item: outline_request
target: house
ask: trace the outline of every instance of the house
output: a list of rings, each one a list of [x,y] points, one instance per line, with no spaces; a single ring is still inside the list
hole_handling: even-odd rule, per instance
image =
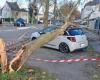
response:
[[[85,22],[86,23],[87,21],[88,28],[93,29],[95,29],[96,25],[95,27],[96,22],[98,19],[99,16],[100,18],[100,0],[91,0],[93,1],[89,1],[88,4],[87,2],[81,12],[81,21],[82,19],[83,23]]]
[[[24,9],[20,9],[17,3],[18,2],[7,2],[7,0],[1,11],[2,19],[6,19],[9,18],[14,19],[14,21],[18,18],[24,18],[22,19],[26,20],[27,24],[28,22],[28,11],[27,11]]]
[[[45,19],[44,18],[44,14],[39,14],[36,16],[38,21]],[[49,11],[48,15],[48,19],[49,21],[54,17],[53,13],[50,13]]]
[[[2,9],[0,9],[0,20],[2,17]]]

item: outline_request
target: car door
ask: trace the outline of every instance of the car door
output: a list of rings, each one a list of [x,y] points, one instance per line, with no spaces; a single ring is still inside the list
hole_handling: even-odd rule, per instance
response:
[[[58,49],[59,42],[60,40],[59,41],[60,36],[57,37],[46,44],[44,46],[56,49]]]

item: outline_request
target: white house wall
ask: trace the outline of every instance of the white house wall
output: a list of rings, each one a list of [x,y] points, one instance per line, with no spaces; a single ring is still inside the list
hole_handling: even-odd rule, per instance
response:
[[[2,18],[8,18],[12,16],[11,10],[8,5],[7,2],[3,8],[2,13]]]
[[[93,30],[95,25],[96,20],[91,20],[93,21],[89,21],[89,29]]]
[[[87,17],[88,17],[89,14],[93,11],[94,11],[89,18],[89,19],[93,19],[99,17],[100,17],[100,13],[99,9],[100,5],[95,5],[97,6],[86,6],[83,10],[81,14],[81,19],[83,19]]]
[[[83,10],[81,14],[81,18],[83,19],[87,17],[88,17],[88,16],[92,11],[96,11],[92,13],[90,17],[91,18],[95,18],[97,16],[93,13],[97,13],[99,11],[96,9],[99,9],[95,7],[97,6],[86,6]]]
[[[99,5],[97,5],[96,7],[95,5],[94,11],[91,15],[89,19],[91,19],[95,18],[100,17]]]
[[[87,17],[88,17],[89,14],[93,11],[94,11],[89,18],[89,27],[88,28],[92,30],[94,30],[95,25],[95,21],[97,21],[95,19],[98,17],[100,17],[100,4],[92,6],[84,6],[86,7],[82,10],[81,17],[82,20]],[[93,19],[94,19],[94,20],[93,20]]]

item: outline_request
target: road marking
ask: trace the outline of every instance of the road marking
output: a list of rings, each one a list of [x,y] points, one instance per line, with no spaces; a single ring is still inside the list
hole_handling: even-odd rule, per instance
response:
[[[3,31],[8,32],[16,31],[23,30],[31,28],[32,27],[19,27],[21,28],[12,29],[4,30],[0,30],[0,32],[5,32]]]
[[[17,29],[21,30],[25,29],[29,29],[31,27],[18,27]]]

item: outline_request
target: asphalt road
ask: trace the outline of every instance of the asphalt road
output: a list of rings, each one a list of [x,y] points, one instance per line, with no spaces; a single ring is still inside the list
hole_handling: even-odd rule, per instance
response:
[[[38,58],[42,59],[55,60],[55,59],[58,60],[68,59],[75,58],[87,58],[91,57],[89,53],[90,52],[84,51],[83,50],[72,52],[74,53],[64,54],[62,53],[57,50],[55,50],[47,48],[42,48],[38,49],[35,53],[34,51],[33,53],[29,59],[26,63],[27,66],[28,64],[28,68],[30,65],[31,67],[34,66],[42,68],[42,69],[47,71],[51,74],[52,74],[57,77],[58,80],[92,80],[90,75],[88,74],[87,69],[86,70],[88,64],[92,62],[77,62],[73,63],[75,62],[71,63],[54,63],[39,61],[34,60],[33,58]],[[23,29],[17,29],[13,28],[15,29],[6,29],[6,30],[4,29],[0,30],[0,37],[4,38],[7,41],[11,41],[21,39],[20,37],[26,32],[27,34],[25,36],[29,37],[30,34],[35,31],[39,29],[35,28],[31,28]],[[90,40],[89,43],[90,43],[89,46],[90,46],[93,45],[91,46],[96,45],[95,46],[98,44],[95,45],[95,42],[92,40]],[[90,39],[95,39],[94,38],[92,35],[90,38],[90,33],[86,32]]]
[[[38,26],[38,28],[36,27],[37,25],[34,26],[30,25],[26,27],[16,27],[10,26],[12,27],[6,26],[0,26],[0,37],[4,39],[6,41],[19,41],[24,38],[29,38],[32,32],[42,29],[41,25]]]

